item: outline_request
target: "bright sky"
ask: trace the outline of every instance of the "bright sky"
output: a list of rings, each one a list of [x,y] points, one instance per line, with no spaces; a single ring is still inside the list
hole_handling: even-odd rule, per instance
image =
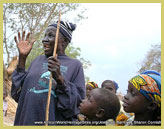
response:
[[[126,93],[127,88],[128,84],[128,80],[132,77],[136,75],[140,67],[139,63],[143,60],[151,46],[151,44],[156,44],[161,42],[161,3],[104,3],[95,3],[93,4],[87,3],[81,5],[86,8],[87,8],[87,12],[84,14],[89,18],[84,20],[79,23],[77,23],[77,27],[73,34],[73,45],[81,48],[81,56],[85,59],[91,61],[92,65],[89,69],[85,71],[85,74],[90,77],[90,81],[95,81],[100,86],[103,81],[107,79],[114,80],[118,83],[119,87],[118,92]]]

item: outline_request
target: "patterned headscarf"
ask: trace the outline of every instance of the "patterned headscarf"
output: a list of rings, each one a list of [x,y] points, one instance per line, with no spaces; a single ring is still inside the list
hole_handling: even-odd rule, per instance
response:
[[[161,105],[161,76],[153,74],[151,74],[143,73],[145,74],[141,74],[134,77],[129,81],[136,89],[150,101],[153,101],[157,102],[159,108]]]
[[[60,31],[69,41],[70,42],[72,38],[72,33],[75,29],[76,28],[76,24],[69,23],[64,21],[60,21],[60,30],[59,28]],[[49,25],[50,26],[55,26],[53,27],[57,28],[57,23]]]
[[[94,82],[88,82],[87,85],[91,86],[93,88],[98,88],[98,84]]]

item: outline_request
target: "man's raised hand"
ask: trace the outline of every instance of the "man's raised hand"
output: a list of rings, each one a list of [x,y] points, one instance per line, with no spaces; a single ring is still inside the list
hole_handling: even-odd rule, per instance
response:
[[[16,43],[19,53],[20,56],[27,57],[30,52],[35,41],[33,38],[30,42],[29,38],[30,36],[30,31],[26,36],[26,40],[25,37],[25,31],[23,31],[22,36],[22,38],[20,32],[18,32],[18,41],[16,36],[15,35],[14,39]]]

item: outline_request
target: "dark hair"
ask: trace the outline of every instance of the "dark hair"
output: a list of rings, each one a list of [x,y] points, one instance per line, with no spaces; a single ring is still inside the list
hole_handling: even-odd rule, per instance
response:
[[[111,80],[106,80],[102,82],[101,87],[103,88],[106,83],[110,83],[113,84],[113,87],[114,85],[116,92],[118,88],[119,88],[117,83],[115,81]]]
[[[109,119],[111,119],[115,120],[120,110],[120,102],[116,94],[113,93],[108,90],[107,90],[103,88],[99,88],[98,91],[99,89],[99,94],[96,99],[98,101],[96,101],[100,108],[104,109],[105,113],[103,120],[105,121]]]

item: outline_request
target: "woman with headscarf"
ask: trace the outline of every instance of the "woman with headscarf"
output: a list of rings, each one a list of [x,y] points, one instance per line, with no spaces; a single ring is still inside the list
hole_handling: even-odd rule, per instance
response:
[[[86,97],[88,97],[91,91],[92,90],[96,88],[98,88],[98,84],[96,82],[90,81],[92,82],[87,82],[86,87]]]
[[[45,55],[38,56],[31,64],[27,71],[25,71],[25,65],[26,59],[32,48],[34,41],[33,39],[30,43],[29,39],[30,33],[28,33],[25,40],[25,30],[22,35],[22,38],[19,32],[18,35],[18,40],[16,36],[14,37],[19,53],[19,62],[17,67],[12,76],[12,87],[11,94],[12,96],[18,104],[14,125],[44,125],[45,119],[45,114],[47,101],[50,73],[51,73],[53,78],[49,113],[49,125],[61,125],[64,123],[59,121],[72,121],[76,117],[79,112],[79,105],[81,101],[85,98],[85,84],[83,71],[82,64],[76,59],[72,59],[65,55],[65,50],[67,46],[70,42],[72,38],[72,33],[75,29],[77,25],[62,21],[61,20],[60,25],[57,53],[58,54],[57,59],[52,56],[54,47],[57,27],[57,23],[48,26],[45,32],[45,35],[42,41]],[[68,122],[64,124],[69,124]]]
[[[130,124],[135,125],[161,125],[161,76],[158,72],[148,70],[150,71],[145,71],[138,75],[130,79],[128,87],[127,94],[124,96],[123,103],[124,110],[129,113],[131,112],[135,113],[133,122]]]

